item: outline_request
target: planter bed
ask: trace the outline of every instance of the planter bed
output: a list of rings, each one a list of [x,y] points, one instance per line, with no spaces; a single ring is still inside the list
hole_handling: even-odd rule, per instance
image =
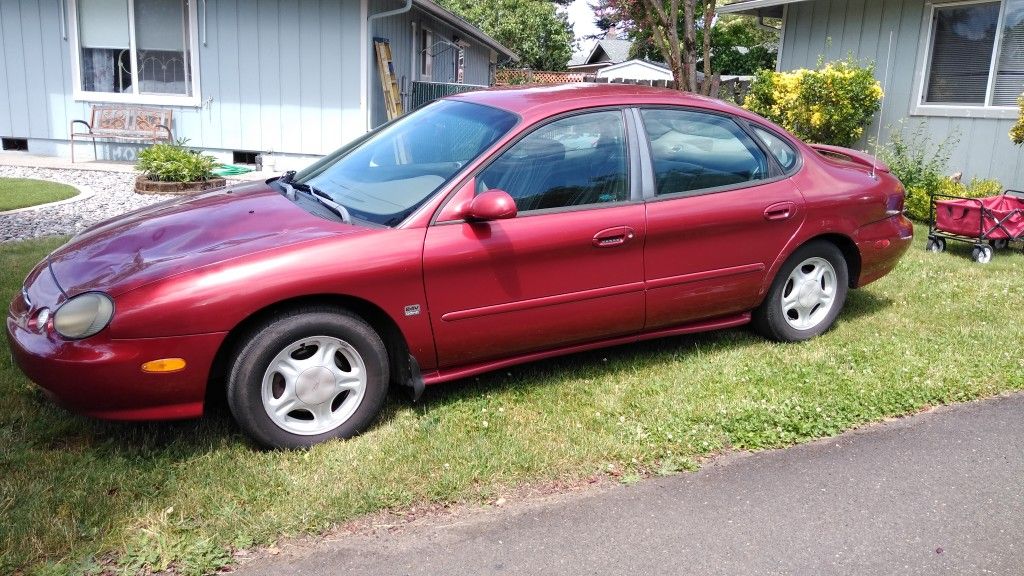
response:
[[[135,192],[141,194],[178,195],[184,195],[193,194],[216,188],[224,187],[227,182],[225,178],[213,178],[206,180],[191,182],[167,182],[150,180],[144,176],[139,176],[135,182]]]

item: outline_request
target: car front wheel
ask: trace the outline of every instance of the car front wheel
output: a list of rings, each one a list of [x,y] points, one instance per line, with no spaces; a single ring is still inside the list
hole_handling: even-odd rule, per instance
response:
[[[229,406],[236,420],[245,432],[264,445],[275,448],[305,448],[332,438],[349,438],[365,430],[373,421],[382,407],[387,392],[388,366],[386,349],[379,335],[360,318],[338,309],[315,307],[283,313],[262,324],[247,334],[232,366],[227,391]]]
[[[753,323],[758,332],[774,340],[791,342],[804,341],[824,333],[833,325],[845,302],[849,281],[847,264],[842,253],[834,244],[824,241],[814,241],[801,247],[790,256],[779,271],[762,304],[753,312]]]

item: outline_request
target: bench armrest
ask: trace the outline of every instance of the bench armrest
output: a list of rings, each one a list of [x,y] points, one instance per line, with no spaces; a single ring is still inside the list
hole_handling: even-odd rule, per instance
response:
[[[81,124],[85,125],[89,133],[92,133],[92,129],[91,125],[87,122],[83,120],[73,120],[71,123],[71,129],[73,133],[73,128],[75,124]]]
[[[167,133],[168,141],[171,142],[173,141],[173,136],[171,130],[168,126],[162,124],[157,126],[158,129],[162,129],[166,131]]]

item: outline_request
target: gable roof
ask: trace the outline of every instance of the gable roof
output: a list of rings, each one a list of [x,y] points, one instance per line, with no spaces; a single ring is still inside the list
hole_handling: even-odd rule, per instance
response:
[[[611,64],[617,64],[629,60],[629,52],[632,42],[628,40],[610,39],[603,39],[596,43],[589,53],[585,58],[574,57],[568,64],[570,67],[587,65],[600,64],[603,62],[607,62]],[[607,60],[600,60],[602,54],[607,55]]]

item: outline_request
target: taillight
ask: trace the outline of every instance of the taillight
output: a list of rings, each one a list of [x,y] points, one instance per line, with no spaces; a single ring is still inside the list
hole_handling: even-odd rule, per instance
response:
[[[886,216],[894,216],[903,213],[905,206],[905,193],[903,188],[899,187],[895,192],[887,196],[886,203]]]

